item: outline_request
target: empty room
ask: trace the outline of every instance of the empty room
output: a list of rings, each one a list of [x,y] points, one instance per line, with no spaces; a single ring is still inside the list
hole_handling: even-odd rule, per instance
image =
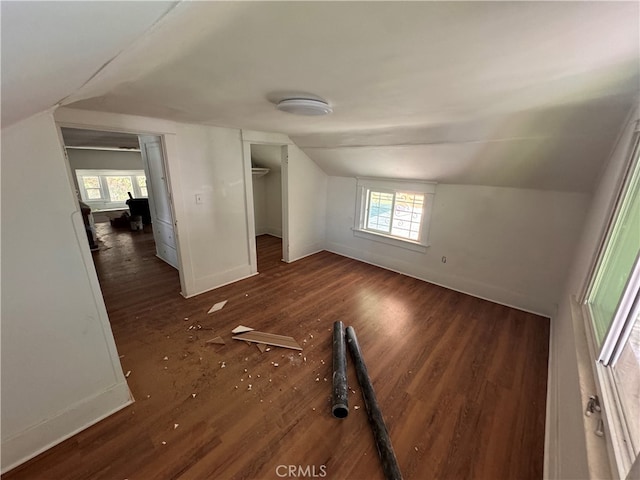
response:
[[[1,479],[277,479],[281,478],[376,479],[632,479],[640,477],[640,8],[639,2],[453,2],[39,2],[1,1],[2,142],[1,147]]]

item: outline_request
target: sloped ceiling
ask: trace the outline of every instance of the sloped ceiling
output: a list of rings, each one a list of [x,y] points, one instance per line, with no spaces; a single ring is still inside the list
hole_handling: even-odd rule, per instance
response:
[[[251,145],[251,155],[252,165],[256,167],[268,168],[272,171],[279,172],[281,169],[281,149],[279,146],[269,145],[261,145],[257,144],[255,145]]]
[[[239,2],[189,2],[180,4],[62,102],[72,107],[157,117],[181,121],[285,133],[330,175],[357,175],[428,179],[448,183],[476,184],[582,192],[590,192],[632,106],[638,101],[640,72],[639,6],[637,2]],[[277,111],[273,105],[286,96],[305,93],[321,96],[333,106],[334,114],[319,118],[299,117]],[[77,44],[69,55],[84,51],[83,35],[76,32]],[[117,9],[128,10],[128,4],[117,3]]]
[[[111,60],[131,44],[175,6],[177,2],[127,2],[125,9],[117,7],[111,2],[87,2],[1,1],[1,7],[2,124],[7,125],[49,108],[61,102],[69,95],[76,92]]]

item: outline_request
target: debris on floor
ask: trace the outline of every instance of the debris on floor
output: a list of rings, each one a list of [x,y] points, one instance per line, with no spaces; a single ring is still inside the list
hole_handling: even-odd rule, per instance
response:
[[[297,350],[303,350],[293,337],[273,334],[270,333],[260,332],[254,330],[232,336],[232,339],[247,341],[255,343],[260,343],[285,348]]]
[[[224,307],[227,302],[227,300],[224,300],[213,305],[207,313],[210,314],[220,310]]]
[[[223,345],[226,344],[226,343],[222,337],[218,336],[209,340],[205,341],[205,344],[219,344]]]
[[[252,331],[255,329],[241,325],[239,325],[231,331],[233,332],[231,333],[238,334],[246,332]]]
[[[131,372],[130,370],[126,372],[125,377],[128,378],[130,376]]]
[[[178,428],[179,424],[175,423],[177,424],[174,424],[174,430]]]
[[[226,363],[223,361],[222,363],[221,361],[221,367],[219,368],[224,368],[226,367]]]
[[[259,343],[256,344],[256,345],[258,349],[261,353],[264,353],[266,349],[267,348],[265,344]]]
[[[162,359],[165,361],[168,361],[168,356],[166,356]]]

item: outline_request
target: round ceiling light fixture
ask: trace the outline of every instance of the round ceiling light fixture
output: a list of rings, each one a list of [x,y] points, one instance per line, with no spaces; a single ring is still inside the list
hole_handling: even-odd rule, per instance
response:
[[[312,116],[325,115],[333,112],[333,110],[329,104],[321,100],[304,98],[288,98],[280,101],[276,106],[277,109],[288,113],[300,115]]]

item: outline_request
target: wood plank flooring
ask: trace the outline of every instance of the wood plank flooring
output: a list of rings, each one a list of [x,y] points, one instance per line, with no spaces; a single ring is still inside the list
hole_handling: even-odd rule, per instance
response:
[[[355,327],[404,479],[542,479],[549,320],[485,301],[323,251],[292,264],[281,263],[281,241],[266,235],[257,238],[260,274],[188,300],[179,295],[178,272],[155,257],[150,232],[113,232],[108,225],[100,225],[101,251],[94,256],[124,372],[132,370],[128,382],[137,402],[4,475],[2,479],[280,479],[292,464],[300,477],[317,478],[374,480],[383,477],[353,366],[348,358],[350,415],[343,421],[330,415],[332,323],[337,319]],[[240,324],[265,332],[293,336],[304,349],[300,352],[274,347],[263,354],[253,345],[231,339],[231,330]],[[208,308],[221,300],[229,300],[223,309],[207,316]],[[219,334],[227,345],[204,344]]]

